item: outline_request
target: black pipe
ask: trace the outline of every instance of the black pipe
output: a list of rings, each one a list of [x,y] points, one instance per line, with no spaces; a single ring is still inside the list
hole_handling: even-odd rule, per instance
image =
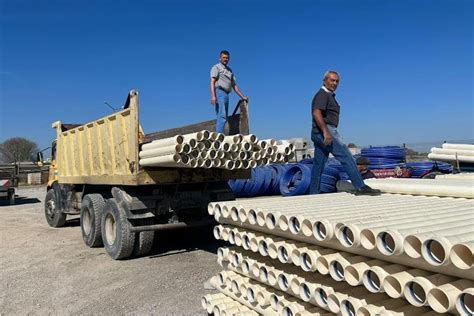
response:
[[[216,223],[214,220],[208,219],[206,220],[191,222],[182,222],[166,224],[160,224],[140,226],[131,227],[130,230],[131,232],[152,231],[161,231],[177,229],[185,228],[198,227],[214,225]]]

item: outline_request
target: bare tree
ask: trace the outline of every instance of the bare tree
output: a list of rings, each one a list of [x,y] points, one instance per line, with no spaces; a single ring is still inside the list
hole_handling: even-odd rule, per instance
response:
[[[0,160],[7,163],[11,163],[25,161],[29,161],[34,160],[34,155],[39,151],[38,147],[36,143],[27,139],[19,137],[18,137],[8,139],[0,144]]]

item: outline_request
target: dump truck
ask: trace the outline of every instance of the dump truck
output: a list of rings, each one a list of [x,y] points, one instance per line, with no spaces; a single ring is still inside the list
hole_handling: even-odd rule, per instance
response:
[[[154,140],[206,130],[215,130],[215,120],[208,121],[148,134],[144,133],[139,122],[139,97],[137,90],[132,90],[128,95],[123,109],[100,119],[84,124],[64,124],[59,121],[53,123],[52,127],[56,130],[57,136],[51,147],[51,163],[45,201],[45,215],[47,223],[53,227],[65,226],[67,216],[80,215],[80,224],[84,243],[89,247],[98,247],[103,245],[108,255],[114,259],[121,259],[144,255],[151,250],[155,231],[212,224],[212,220],[207,213],[207,204],[213,201],[230,200],[235,198],[227,183],[229,179],[242,179],[250,177],[250,170],[205,169],[201,168],[143,167],[139,166],[139,152],[142,145]],[[247,101],[239,101],[240,113],[232,115],[229,120],[228,134],[249,134],[248,107]]]

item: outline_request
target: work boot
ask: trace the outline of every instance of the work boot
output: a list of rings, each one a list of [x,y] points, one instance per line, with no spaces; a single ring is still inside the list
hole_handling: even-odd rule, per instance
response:
[[[354,193],[356,195],[380,195],[381,193],[381,191],[377,189],[374,189],[368,186],[369,185],[364,185],[364,186],[360,188],[355,190]]]

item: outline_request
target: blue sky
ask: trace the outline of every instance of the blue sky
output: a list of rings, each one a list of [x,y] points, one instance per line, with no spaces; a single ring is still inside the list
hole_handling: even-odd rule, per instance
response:
[[[250,99],[251,131],[262,138],[309,137],[311,125],[310,104],[314,93],[320,88],[323,71],[333,68],[341,73],[341,83],[336,95],[342,107],[340,131],[345,141],[363,145],[410,143],[474,138],[473,67],[473,1],[435,1],[150,1],[0,1],[0,143],[9,137],[20,136],[34,140],[43,148],[48,146],[55,135],[50,123],[57,120],[69,123],[83,123],[111,113],[104,100],[118,108],[122,105],[129,90],[135,88],[140,91],[141,123],[147,133],[215,118],[209,99],[209,69],[217,60],[219,51],[224,48],[231,52],[230,66],[234,69],[239,86]],[[238,101],[235,95],[231,99],[232,106]]]

